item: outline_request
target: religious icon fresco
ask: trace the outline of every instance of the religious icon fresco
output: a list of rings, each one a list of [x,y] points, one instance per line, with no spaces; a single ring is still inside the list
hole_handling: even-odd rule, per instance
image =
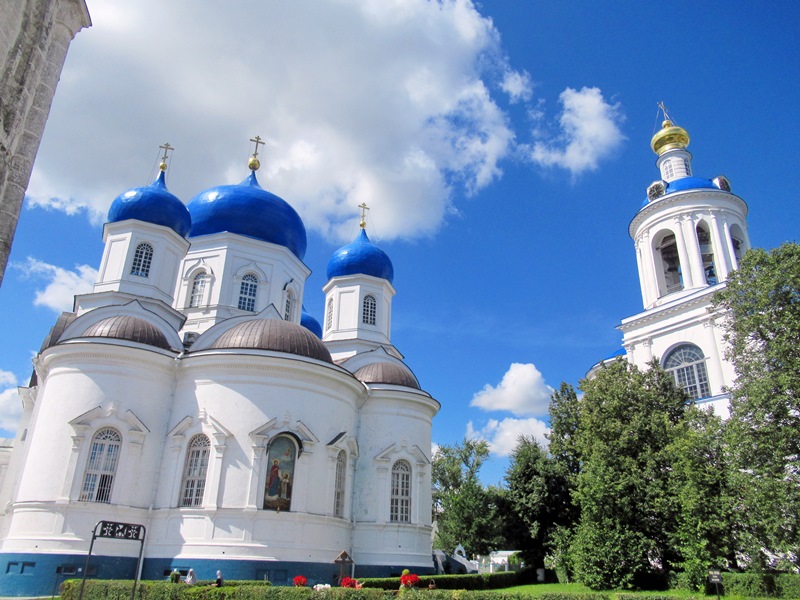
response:
[[[269,446],[268,459],[268,468],[263,508],[269,510],[290,510],[291,500],[296,453],[296,447],[294,441],[289,436],[277,436]]]

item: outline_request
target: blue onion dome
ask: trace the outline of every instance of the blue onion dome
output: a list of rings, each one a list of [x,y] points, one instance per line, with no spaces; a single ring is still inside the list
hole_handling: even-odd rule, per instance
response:
[[[391,284],[394,275],[393,266],[391,261],[386,253],[370,241],[362,225],[359,236],[351,243],[342,247],[334,253],[327,265],[327,276],[329,280],[335,277],[360,274],[372,276],[388,280]]]
[[[249,176],[238,185],[223,185],[211,188],[200,193],[189,202],[188,207],[191,218],[191,226],[190,237],[226,232],[242,235],[286,247],[298,258],[302,260],[306,251],[307,241],[306,232],[303,222],[297,213],[286,201],[262,188],[256,178],[254,169]],[[251,168],[258,164],[251,161]]]
[[[321,325],[318,320],[308,313],[307,313],[305,308],[303,305],[301,316],[301,325],[307,329],[321,339],[323,334]]]
[[[174,195],[167,190],[165,182],[165,173],[163,169],[151,185],[132,189],[120,195],[113,201],[108,214],[108,222],[113,223],[133,219],[170,228],[182,237],[186,237],[189,233],[192,224],[190,214],[186,206]]]

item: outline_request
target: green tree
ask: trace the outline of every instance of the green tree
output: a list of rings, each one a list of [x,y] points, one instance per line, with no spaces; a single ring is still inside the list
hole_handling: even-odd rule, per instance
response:
[[[732,484],[741,501],[737,533],[744,552],[759,566],[764,566],[775,556],[791,557],[796,566],[800,553],[800,434],[800,284],[800,245],[787,243],[769,252],[758,249],[748,251],[740,262],[739,269],[730,274],[725,289],[717,293],[713,302],[714,308],[727,314],[723,324],[728,345],[726,356],[734,365],[737,379],[732,387],[731,416],[728,426]]]
[[[689,406],[670,449],[673,458],[670,473],[675,518],[674,537],[672,545],[678,555],[677,567],[684,572],[686,583],[695,590],[703,591],[709,568],[723,566],[735,562],[732,542],[733,512],[733,501],[728,484],[729,470],[727,465],[723,421],[710,411],[693,406]]]
[[[665,571],[679,559],[673,546],[677,509],[670,475],[673,461],[672,449],[686,405],[685,393],[676,387],[674,379],[653,362],[645,372],[621,359],[602,368],[593,379],[582,381],[581,388],[585,395],[581,399],[575,447],[581,462],[574,496],[581,513],[570,552],[578,580],[595,589],[630,588],[646,579],[658,564]]]
[[[508,529],[507,540],[511,547],[519,550],[526,565],[543,568],[546,551],[550,546],[550,539],[558,526],[568,525],[572,510],[568,474],[564,466],[552,457],[533,437],[521,436],[514,451],[506,474],[507,494],[513,513],[508,516],[512,522]]]
[[[488,553],[502,546],[502,534],[503,524],[499,508],[501,491],[491,488],[484,488],[478,477],[479,470],[489,454],[487,441],[465,439],[460,444],[439,447],[433,458],[432,467],[435,530],[434,546],[451,553],[458,544],[462,544],[468,556]]]

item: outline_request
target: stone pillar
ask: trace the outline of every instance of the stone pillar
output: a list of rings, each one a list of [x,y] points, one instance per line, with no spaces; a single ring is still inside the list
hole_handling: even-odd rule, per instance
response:
[[[24,196],[69,45],[75,34],[83,28],[92,25],[84,0],[11,0],[0,4],[0,101],[0,284],[1,286]]]

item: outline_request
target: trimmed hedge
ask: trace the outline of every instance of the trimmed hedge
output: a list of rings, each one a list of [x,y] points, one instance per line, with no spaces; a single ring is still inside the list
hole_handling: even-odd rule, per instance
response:
[[[436,589],[451,590],[496,590],[535,582],[536,572],[530,568],[525,570],[480,574],[459,574],[420,576],[417,588],[429,588],[431,582],[435,584]],[[385,590],[399,590],[399,578],[393,577],[391,578],[369,578],[359,579],[365,588],[377,588]]]

